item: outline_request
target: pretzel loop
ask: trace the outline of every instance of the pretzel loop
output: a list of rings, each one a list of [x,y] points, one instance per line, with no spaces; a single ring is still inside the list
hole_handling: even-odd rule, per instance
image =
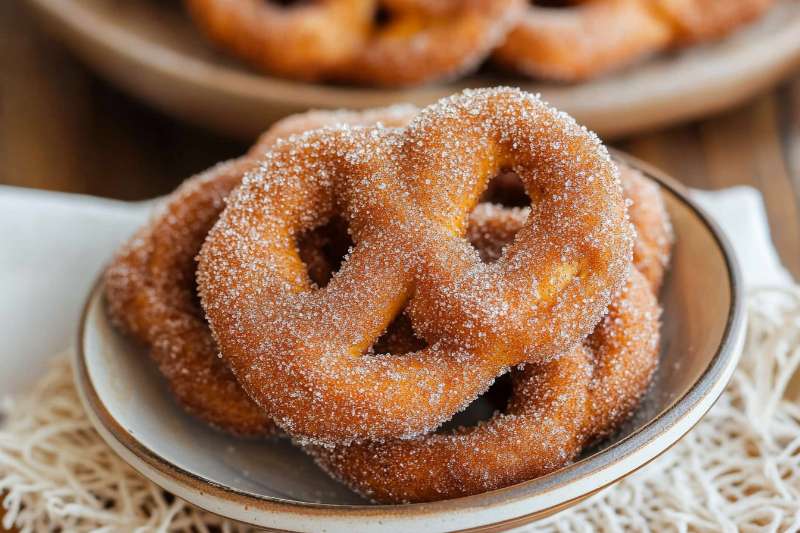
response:
[[[262,162],[259,172],[248,175],[206,240],[199,257],[198,281],[203,305],[222,352],[249,395],[292,435],[323,443],[413,435],[436,428],[487,388],[496,376],[522,361],[541,361],[570,347],[591,331],[626,278],[631,260],[632,234],[616,169],[598,139],[531,95],[510,89],[469,91],[425,109],[402,131],[378,127],[321,129],[278,143]],[[492,177],[504,168],[518,172],[535,204],[534,212],[500,261],[486,266],[464,238],[468,215]],[[297,250],[296,236],[339,213],[349,224],[355,246],[326,287],[314,290]],[[390,355],[362,356],[406,305],[417,333],[428,342],[428,347],[401,357]]]
[[[526,4],[522,0],[438,0],[431,2],[400,0],[318,0],[283,6],[264,0],[183,0],[196,23],[211,40],[266,72],[288,78],[308,81],[333,80],[379,86],[404,86],[451,78],[475,68],[504,37]]]

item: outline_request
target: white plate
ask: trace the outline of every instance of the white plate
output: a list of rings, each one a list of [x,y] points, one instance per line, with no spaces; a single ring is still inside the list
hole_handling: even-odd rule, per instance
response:
[[[544,84],[520,78],[491,75],[474,76],[458,82],[406,90],[381,90],[301,83],[263,76],[216,51],[196,32],[175,1],[158,0],[27,0],[51,30],[95,69],[130,92],[175,116],[250,140],[278,118],[312,108],[369,108],[405,101],[424,106],[467,86],[516,85],[532,92],[541,92],[550,103],[574,116],[581,123],[609,138],[704,115],[734,105],[775,83],[800,62],[800,1],[782,0],[765,18],[721,41],[652,59],[612,76],[577,85]]]
[[[75,368],[77,385],[92,422],[109,445],[141,473],[177,495],[205,509],[249,524],[291,531],[439,531],[474,528],[497,529],[523,524],[568,507],[635,471],[669,448],[696,424],[722,392],[737,363],[746,330],[740,275],[727,241],[673,180],[634,160],[630,162],[661,184],[677,236],[672,265],[661,296],[664,304],[661,363],[652,388],[633,420],[617,436],[568,466],[548,476],[478,495],[425,504],[399,505],[371,505],[328,478],[304,454],[286,442],[241,440],[212,430],[187,415],[176,405],[146,354],[115,331],[106,317],[100,284],[91,293],[81,322]]]

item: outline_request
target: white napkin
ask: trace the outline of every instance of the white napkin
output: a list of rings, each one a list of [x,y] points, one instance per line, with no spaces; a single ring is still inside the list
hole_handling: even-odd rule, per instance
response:
[[[0,186],[0,340],[0,396],[21,390],[41,375],[48,359],[68,346],[77,332],[77,323],[84,300],[98,272],[118,245],[146,219],[148,209],[143,205],[99,199],[92,197]]]
[[[747,186],[739,186],[716,191],[691,190],[691,196],[711,217],[719,225],[733,247],[743,275],[745,286],[749,288],[760,286],[784,286],[792,283],[792,276],[783,266],[777,251],[771,240],[769,226],[762,197],[758,190]]]
[[[0,396],[21,390],[40,375],[48,358],[68,346],[74,337],[80,312],[88,291],[100,270],[118,245],[146,220],[152,204],[135,204],[74,195],[0,186],[0,380]],[[746,186],[713,192],[693,191],[693,196],[714,218],[729,236],[737,252],[747,285],[764,284],[777,285],[791,283],[791,277],[781,264],[770,238],[762,197],[757,190]]]

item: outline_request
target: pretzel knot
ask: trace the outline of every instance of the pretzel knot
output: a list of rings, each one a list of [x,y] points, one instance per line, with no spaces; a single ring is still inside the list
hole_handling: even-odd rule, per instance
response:
[[[590,333],[627,277],[630,268],[633,231],[628,221],[617,170],[597,138],[534,96],[514,89],[467,91],[426,108],[404,129],[373,127],[336,127],[312,131],[277,143],[255,172],[249,173],[208,236],[198,258],[198,285],[202,303],[222,354],[249,395],[295,438],[326,444],[410,436],[432,430],[489,387],[494,378],[520,362],[541,362],[570,348]],[[496,263],[485,264],[464,237],[469,215],[492,177],[508,169],[519,175],[533,204],[532,214]],[[327,286],[315,288],[297,251],[296,236],[325,222],[337,214],[348,223],[354,246]],[[409,354],[368,354],[369,349],[404,307],[416,332],[429,346]]]
[[[525,4],[520,0],[438,0],[431,2],[416,0],[325,0],[288,5],[262,0],[185,0],[187,7],[198,24],[211,39],[265,71],[290,78],[306,80],[336,80],[388,86],[415,84],[454,76],[477,66],[503,38]]]
[[[565,0],[561,2],[548,2],[561,8],[531,5],[519,23],[509,34],[505,42],[494,51],[493,56],[497,62],[507,67],[532,76],[563,81],[577,81],[594,77],[628,65],[641,58],[660,51],[719,38],[738,27],[759,17],[774,4],[774,0]]]
[[[208,232],[224,207],[224,200],[240,182],[243,174],[281,137],[335,123],[405,125],[418,110],[412,106],[394,106],[359,112],[333,111],[308,112],[283,119],[271,127],[245,155],[235,160],[219,164],[188,180],[174,191],[154,219],[144,227],[119,251],[107,270],[104,279],[109,313],[115,325],[145,346],[169,384],[178,402],[190,412],[214,426],[238,435],[256,436],[273,433],[276,428],[267,414],[250,400],[238,384],[225,363],[217,357],[218,350],[195,296],[195,258]],[[323,278],[332,270],[320,251],[324,228],[301,238],[301,254],[315,280]]]

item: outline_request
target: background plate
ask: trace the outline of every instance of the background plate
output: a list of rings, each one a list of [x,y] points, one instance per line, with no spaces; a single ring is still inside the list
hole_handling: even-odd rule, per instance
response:
[[[607,139],[713,112],[737,103],[775,83],[800,61],[800,1],[779,0],[777,6],[762,20],[720,42],[663,55],[606,78],[575,86],[546,84],[491,73],[481,74],[454,83],[404,90],[380,90],[291,82],[261,75],[216,51],[197,33],[176,1],[160,0],[27,0],[53,32],[95,69],[125,89],[169,113],[219,131],[251,139],[279,117],[313,108],[366,108],[407,101],[423,106],[468,86],[515,85],[537,93]]]

